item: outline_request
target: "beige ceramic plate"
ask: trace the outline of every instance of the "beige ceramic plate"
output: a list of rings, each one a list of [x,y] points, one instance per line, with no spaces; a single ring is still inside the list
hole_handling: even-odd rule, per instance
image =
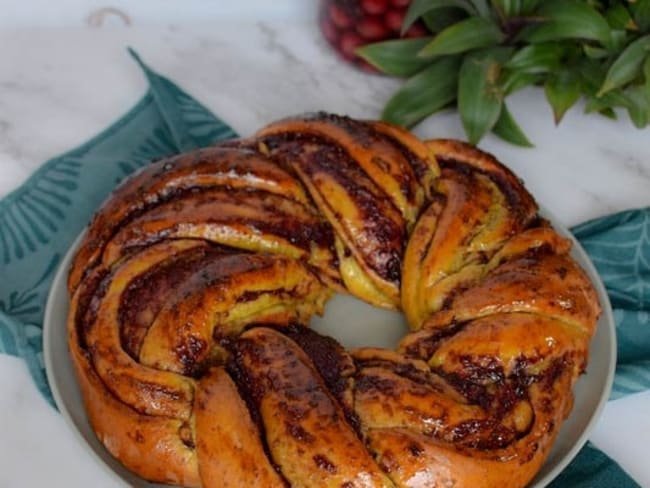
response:
[[[575,388],[575,403],[571,415],[563,425],[555,444],[546,462],[530,486],[540,488],[551,482],[573,458],[585,443],[610,393],[616,361],[615,329],[611,307],[603,285],[588,257],[577,241],[572,254],[587,272],[595,285],[603,308],[603,313],[591,345],[590,358],[587,374],[582,377]],[[87,446],[90,454],[106,469],[107,475],[127,486],[140,487],[156,487],[161,485],[146,482],[132,474],[115,461],[98,441],[88,422],[67,347],[66,320],[68,301],[66,286],[67,271],[79,238],[75,243],[65,257],[54,279],[46,307],[44,321],[44,356],[49,383],[58,408],[73,430]],[[374,346],[394,348],[407,329],[400,314],[377,309],[348,296],[338,295],[328,303],[324,317],[315,319],[312,325],[318,331],[336,338],[347,347]],[[554,227],[565,234],[571,235],[551,217]]]

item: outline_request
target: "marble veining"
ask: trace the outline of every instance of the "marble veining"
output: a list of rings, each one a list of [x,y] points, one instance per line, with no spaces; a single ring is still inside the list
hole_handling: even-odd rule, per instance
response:
[[[618,161],[621,166],[638,178],[641,178],[648,186],[650,189],[650,166],[647,161],[643,161],[636,155],[612,148],[605,147],[601,149],[604,156],[612,160]]]

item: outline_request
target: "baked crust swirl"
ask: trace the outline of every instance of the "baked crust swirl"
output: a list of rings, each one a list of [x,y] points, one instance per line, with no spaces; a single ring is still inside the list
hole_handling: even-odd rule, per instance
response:
[[[119,186],[93,218],[70,267],[68,286],[71,302],[68,320],[69,347],[91,425],[106,448],[126,467],[147,480],[191,487],[283,486],[328,487],[523,487],[531,480],[542,465],[573,402],[572,387],[587,365],[589,346],[601,310],[588,277],[569,255],[571,244],[538,215],[538,207],[519,179],[492,156],[453,139],[424,141],[390,124],[319,113],[285,119],[264,127],[254,136],[154,162]],[[333,293],[349,293],[370,304],[402,311],[411,329],[395,351],[370,347],[348,350],[307,327]]]

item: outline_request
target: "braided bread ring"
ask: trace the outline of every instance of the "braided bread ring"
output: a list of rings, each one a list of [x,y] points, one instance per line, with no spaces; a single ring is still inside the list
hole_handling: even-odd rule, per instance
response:
[[[600,308],[591,282],[569,255],[571,245],[538,216],[538,206],[516,176],[491,156],[456,140],[423,141],[389,124],[320,113],[274,122],[252,137],[158,161],[121,185],[96,214],[75,256],[69,274],[68,342],[90,422],[106,449],[132,471],[148,480],[191,487],[276,486],[522,487],[528,483],[542,465],[573,402],[572,388],[585,367]],[[395,351],[369,347],[350,350],[306,327],[334,292],[346,292],[374,305],[403,312],[411,329]]]

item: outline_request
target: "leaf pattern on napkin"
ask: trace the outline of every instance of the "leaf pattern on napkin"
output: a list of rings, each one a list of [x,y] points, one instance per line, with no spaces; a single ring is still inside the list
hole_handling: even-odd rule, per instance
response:
[[[46,267],[41,277],[31,286],[21,291],[14,290],[10,293],[8,301],[0,299],[0,310],[16,318],[29,321],[42,315],[43,300],[39,300],[39,295],[38,291],[42,284],[51,279],[60,261],[60,253],[55,253]]]
[[[572,230],[590,256],[604,283],[612,304],[617,330],[617,351],[618,355],[616,375],[611,398],[616,398],[650,388],[650,208],[629,211],[594,220],[583,224]]]
[[[650,217],[647,212],[639,211],[628,214],[623,218],[601,221],[596,221],[581,225],[578,231],[578,237],[583,234],[584,244],[605,282],[613,307],[618,307],[644,310],[650,310]]]
[[[150,89],[133,108],[113,125],[85,144],[45,163],[20,187],[0,201],[0,327],[0,352],[24,357],[38,387],[51,402],[51,398],[45,375],[42,353],[42,328],[44,309],[51,282],[60,261],[97,208],[119,182],[153,160],[234,137],[234,131],[198,102],[181,90],[169,80],[155,73],[139,60],[150,83]]]
[[[81,164],[72,157],[59,157],[41,169],[30,178],[31,185],[24,185],[0,203],[0,258],[4,264],[9,264],[12,260],[25,258],[42,246],[50,243],[53,235],[58,231],[61,222],[65,220],[66,208],[73,204],[70,194],[78,189]]]

